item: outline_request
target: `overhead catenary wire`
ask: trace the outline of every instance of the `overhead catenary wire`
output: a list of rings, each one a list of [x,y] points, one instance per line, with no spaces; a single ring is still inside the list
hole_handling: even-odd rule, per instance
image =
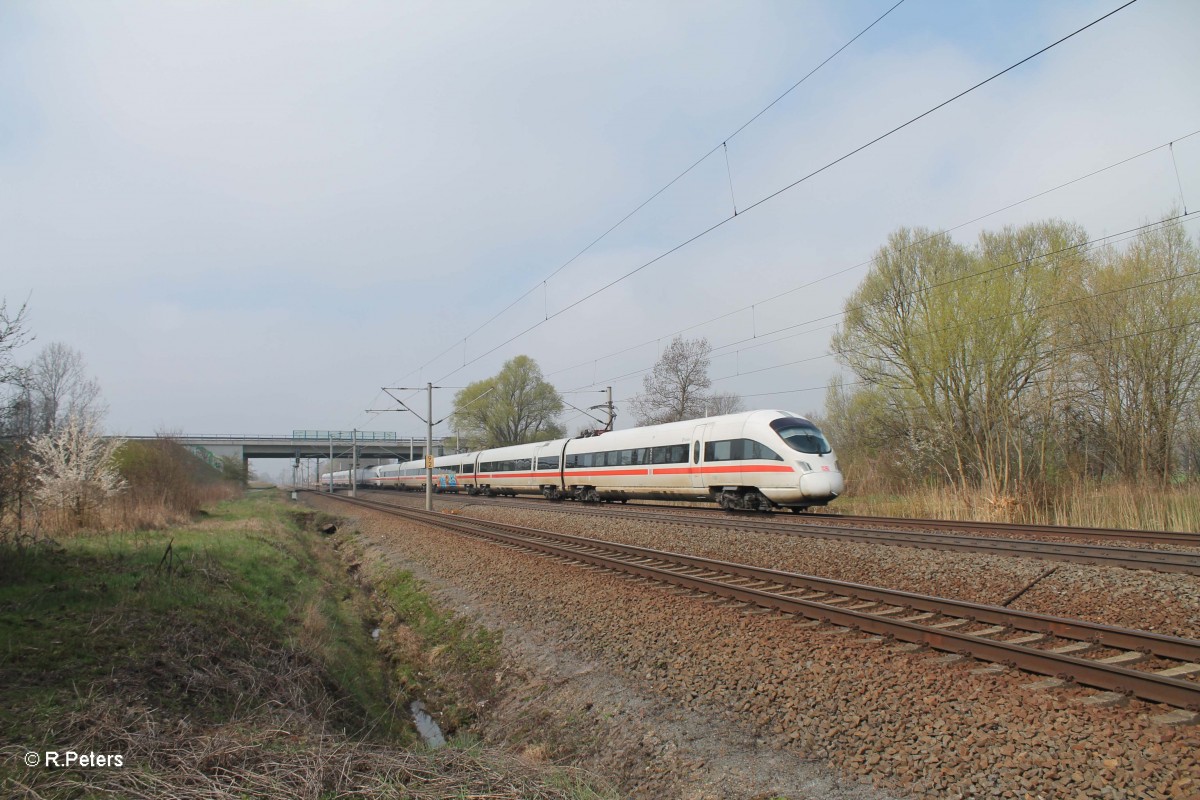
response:
[[[1194,319],[1185,322],[1093,340],[1073,344],[1042,353],[1043,357],[1095,347],[1129,339],[1180,330],[1200,325],[1200,319]],[[836,387],[877,385],[884,386],[882,382],[859,380],[848,381],[842,380],[819,385],[790,389],[740,395],[744,398],[754,398],[826,390]],[[973,362],[964,366],[973,367],[1003,361],[1002,357],[988,361]],[[889,385],[892,390],[903,390],[909,387],[897,385]],[[619,402],[627,402],[634,397],[619,398]],[[1040,385],[1045,382],[1034,380],[1031,384]]]
[[[546,372],[547,377],[569,371],[594,362],[619,356],[728,318],[749,310],[753,312],[756,306],[764,305],[848,272],[870,266],[878,261],[878,255],[849,266],[835,270],[796,286],[759,299],[752,303],[687,326],[665,335],[661,335],[599,357],[593,357],[584,362]],[[1184,135],[1069,180],[963,222],[937,231],[924,238],[914,242],[913,247],[986,219],[1126,164],[1200,134],[1200,129]],[[760,334],[755,331],[755,337],[768,336],[779,331],[768,332]],[[780,330],[787,330],[807,323],[800,323]]]
[[[1095,239],[988,268],[933,284],[926,284],[897,296],[906,298],[973,278],[996,274],[1002,271],[1028,265],[1041,260],[1075,254],[1133,239],[1152,229],[1164,229],[1200,219],[1200,212],[1192,212],[1136,227],[1114,234],[1109,234]],[[1013,312],[978,318],[960,324],[922,332],[918,335],[926,336],[972,326],[981,323],[1029,313],[1036,310],[1055,307],[1195,276],[1194,271],[1129,286],[1084,295]],[[741,377],[832,357],[835,353],[826,353],[712,379],[715,381]],[[868,308],[879,303],[868,303],[773,331],[762,335],[768,335],[843,316],[852,311]],[[653,366],[602,379],[606,383],[616,383],[652,370]],[[755,340],[750,338],[718,346],[713,350],[722,350]],[[838,324],[830,323],[795,335],[804,335]],[[754,343],[753,348],[785,340],[781,338],[770,342]],[[586,384],[577,388],[582,389],[595,384]]]
[[[540,281],[544,284],[593,248],[630,219],[722,148],[727,148],[727,143],[747,128],[870,30],[906,1],[899,0],[825,59],[730,134],[656,191]],[[463,343],[486,327],[527,297],[538,287],[535,285],[479,325],[462,338]],[[443,351],[412,372],[416,372],[431,365],[449,351]],[[732,181],[730,187],[732,196]]]
[[[1177,163],[1173,146],[1174,142],[1172,142],[1170,146],[1170,154],[1175,173],[1176,178],[1183,210],[1186,215],[1187,212],[1187,204]]]
[[[927,110],[898,125],[819,168],[756,201],[741,211],[739,217],[802,184],[806,181],[861,152],[982,87],[994,80],[1056,47],[1134,4],[1139,0],[1129,0],[1120,6],[1035,52]],[[716,230],[736,218],[731,215],[714,224],[554,312],[546,319],[529,326],[468,361],[468,365],[476,362],[519,339],[547,322],[569,311]],[[437,380],[443,380],[463,369],[466,365],[454,369]]]
[[[1061,38],[901,124],[859,146],[819,168],[756,201],[739,213],[743,214],[771,200],[920,120],[932,114],[1018,67],[1043,54],[1134,4],[1138,0],[1131,0]],[[472,359],[466,360],[462,365],[437,380],[443,380],[531,332],[550,320],[554,319],[668,256],[712,232],[735,217],[731,216],[722,220],[655,257],[547,316],[541,321],[527,327]],[[421,368],[433,363],[436,357]]]

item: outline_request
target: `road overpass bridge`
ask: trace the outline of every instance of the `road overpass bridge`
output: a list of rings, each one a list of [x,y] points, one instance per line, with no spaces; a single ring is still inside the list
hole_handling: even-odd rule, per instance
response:
[[[256,435],[204,434],[174,435],[167,437],[134,436],[121,438],[140,440],[170,439],[190,449],[203,459],[219,469],[222,458],[235,459],[244,465],[252,458],[322,459],[348,462],[356,453],[359,460],[388,461],[392,459],[403,461],[424,458],[426,447],[426,438],[400,436],[394,432],[360,431],[297,431],[289,435]],[[436,455],[453,452],[454,438],[434,438],[432,452]]]

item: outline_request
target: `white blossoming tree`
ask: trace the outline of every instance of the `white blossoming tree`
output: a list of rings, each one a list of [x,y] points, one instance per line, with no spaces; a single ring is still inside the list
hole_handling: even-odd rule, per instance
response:
[[[91,421],[79,416],[72,416],[56,430],[34,437],[31,446],[39,467],[35,495],[37,501],[46,509],[52,508],[71,515],[76,525],[84,525],[89,513],[98,508],[105,499],[121,491],[125,485],[114,465],[113,455],[124,441],[100,436]]]

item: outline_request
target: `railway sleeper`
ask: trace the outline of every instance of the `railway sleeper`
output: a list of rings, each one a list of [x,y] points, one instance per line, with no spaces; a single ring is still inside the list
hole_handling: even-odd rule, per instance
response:
[[[976,631],[969,632],[971,635],[984,638],[1010,632],[1011,628],[1009,626],[1001,625],[996,625]]]
[[[1124,665],[1137,663],[1145,660],[1149,657],[1147,654],[1137,651],[1127,651],[1110,657],[1099,659],[1099,663],[1114,665]]]
[[[930,625],[929,627],[935,629],[948,630],[961,627],[970,623],[968,619],[952,619]]]
[[[1196,663],[1187,663],[1161,670],[1155,674],[1165,677],[1186,677],[1200,673],[1200,664]]]

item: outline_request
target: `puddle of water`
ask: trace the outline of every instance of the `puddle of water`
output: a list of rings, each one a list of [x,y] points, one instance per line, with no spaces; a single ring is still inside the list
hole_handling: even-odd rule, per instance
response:
[[[427,712],[421,700],[414,700],[410,706],[417,729],[423,740],[428,747],[435,748],[446,746],[446,741],[442,732],[438,725]]]

